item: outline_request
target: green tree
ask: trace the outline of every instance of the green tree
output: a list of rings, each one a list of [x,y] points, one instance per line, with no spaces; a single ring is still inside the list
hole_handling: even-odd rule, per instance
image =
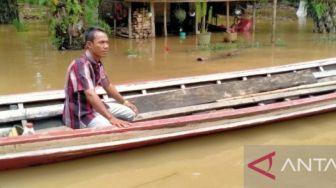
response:
[[[336,31],[336,0],[305,0],[307,8],[308,16],[312,17],[314,21],[314,32],[325,33],[335,33]],[[301,1],[299,0],[277,0],[282,3],[298,4]],[[265,0],[261,0],[259,1],[263,1]]]
[[[13,22],[14,20],[18,20],[19,18],[19,14],[17,0],[0,0],[0,24],[9,24]]]
[[[314,30],[315,32],[324,33],[335,33],[336,31],[336,0],[306,0],[307,4],[307,10],[309,15],[313,18],[314,22]]]
[[[110,34],[110,28],[108,24],[98,18],[98,8],[99,0],[34,0],[39,2],[39,4],[43,4],[47,6],[50,10],[49,21],[49,32],[53,43],[57,48],[62,50],[67,49],[83,49],[84,45],[84,39],[83,35],[86,28],[92,25],[99,26],[103,28]]]

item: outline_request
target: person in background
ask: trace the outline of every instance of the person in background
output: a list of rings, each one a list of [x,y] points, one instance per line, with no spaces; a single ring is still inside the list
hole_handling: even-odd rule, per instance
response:
[[[131,125],[130,121],[134,119],[138,111],[136,106],[124,98],[116,89],[116,88],[109,80],[104,69],[101,59],[106,56],[109,50],[108,36],[104,30],[98,27],[89,27],[85,33],[85,50],[81,57],[72,61],[67,70],[65,88],[65,100],[63,114],[63,123],[73,129],[113,126],[116,128],[120,128],[127,127]],[[102,86],[110,98],[114,98],[117,102],[106,104],[100,99],[95,90],[96,86]]]

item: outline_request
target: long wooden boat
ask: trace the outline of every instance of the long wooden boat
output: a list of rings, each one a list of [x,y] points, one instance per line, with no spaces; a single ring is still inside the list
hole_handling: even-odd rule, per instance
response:
[[[273,67],[250,70],[165,80],[131,84],[119,85],[118,90],[130,100],[137,104],[140,112],[132,127],[120,129],[108,128],[72,130],[62,125],[61,118],[64,96],[63,91],[51,91],[4,96],[0,96],[0,130],[12,129],[28,122],[33,122],[36,134],[23,136],[5,137],[0,137],[0,170],[12,169],[72,159],[95,154],[132,148],[184,138],[238,128],[321,113],[336,110],[336,58],[327,59]],[[104,101],[112,102],[101,89],[97,91]]]

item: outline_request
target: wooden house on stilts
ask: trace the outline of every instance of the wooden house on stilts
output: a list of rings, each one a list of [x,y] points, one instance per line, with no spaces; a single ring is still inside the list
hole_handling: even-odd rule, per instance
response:
[[[195,3],[201,1],[205,1],[209,4],[208,8],[211,6],[215,7],[213,12],[214,20],[218,15],[222,15],[226,16],[225,27],[230,28],[230,20],[229,18],[234,8],[238,5],[245,5],[249,3],[253,5],[253,20],[255,20],[255,0],[179,0],[106,0],[102,0],[100,6],[100,16],[113,26],[113,31],[114,35],[122,36],[128,38],[138,38],[136,39],[154,37],[158,35],[166,36],[177,33],[181,29],[187,30],[188,33],[198,33],[198,24],[195,19]],[[186,11],[186,19],[182,25],[178,25],[174,19],[174,11],[179,8],[180,8]]]

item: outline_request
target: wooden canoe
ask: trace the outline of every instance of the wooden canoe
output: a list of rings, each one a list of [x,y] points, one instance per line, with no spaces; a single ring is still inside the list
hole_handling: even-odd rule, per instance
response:
[[[117,87],[120,92],[130,100],[137,104],[140,112],[132,127],[121,129],[114,129],[110,128],[73,130],[65,128],[60,121],[64,97],[63,91],[52,91],[4,96],[0,96],[0,129],[7,129],[28,122],[33,122],[36,134],[27,136],[5,137],[0,138],[0,170],[12,169],[66,160],[101,153],[132,148],[184,138],[238,128],[321,113],[336,110],[336,58],[327,59],[273,67],[227,73],[216,74],[121,85]],[[100,88],[98,94],[107,102],[112,102]]]

